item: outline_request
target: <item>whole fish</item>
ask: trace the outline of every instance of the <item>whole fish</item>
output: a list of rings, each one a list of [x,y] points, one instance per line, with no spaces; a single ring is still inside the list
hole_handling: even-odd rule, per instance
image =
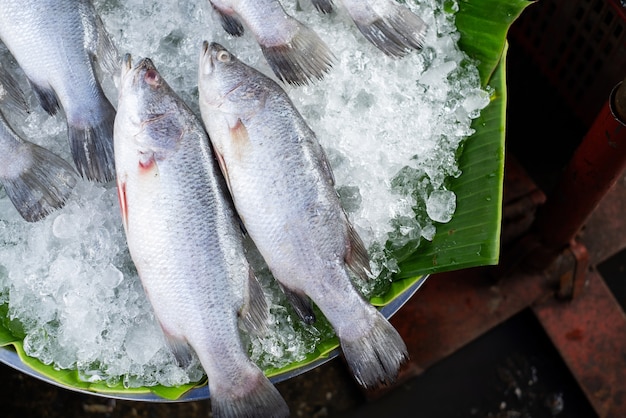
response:
[[[422,50],[427,26],[423,20],[409,9],[395,0],[341,0],[346,10],[362,34],[374,45],[386,54],[393,57],[403,57],[412,50]],[[323,13],[330,13],[333,9],[333,0],[311,0],[315,7]]]
[[[280,283],[299,314],[308,322],[313,321],[306,307],[309,298],[317,305],[336,331],[346,360],[357,381],[368,388],[393,381],[400,367],[407,359],[407,349],[399,334],[380,312],[364,299],[352,284],[348,269],[366,279],[370,261],[364,246],[342,208],[335,190],[331,168],[317,139],[280,86],[256,70],[244,64],[219,44],[205,42],[199,64],[199,85],[201,113],[237,209],[249,235],[255,243],[276,280]]]
[[[26,221],[33,222],[41,220],[56,209],[63,207],[76,183],[76,176],[73,167],[59,156],[44,148],[21,138],[10,126],[4,114],[0,110],[0,181],[7,195],[19,213]],[[0,102],[4,107],[16,110],[23,114],[27,111],[25,98],[15,79],[0,66]]]
[[[43,108],[53,116],[61,106],[67,120],[69,142],[74,162],[80,174],[87,179],[104,182],[112,180],[114,175],[113,128],[115,109],[106,97],[95,74],[94,65],[96,61],[109,68],[116,67],[117,54],[90,0],[3,0],[0,9],[0,38],[10,51],[28,78]]]
[[[165,333],[173,352],[182,363],[186,360],[187,343],[194,349],[207,374],[214,417],[289,416],[286,403],[273,385],[248,357],[240,340],[238,322],[240,317],[251,332],[262,332],[267,313],[263,292],[244,254],[242,232],[201,122],[167,84],[149,59],[143,59],[134,67],[128,54],[123,63],[119,92],[118,111],[114,124],[117,185],[124,226],[131,256],[155,313]]]
[[[230,34],[234,36],[241,36],[244,31],[244,23],[253,34],[273,72],[281,81],[296,85],[303,85],[314,79],[322,79],[325,73],[329,71],[335,58],[327,46],[314,31],[286,13],[278,0],[209,0],[213,8],[220,16],[223,28]]]

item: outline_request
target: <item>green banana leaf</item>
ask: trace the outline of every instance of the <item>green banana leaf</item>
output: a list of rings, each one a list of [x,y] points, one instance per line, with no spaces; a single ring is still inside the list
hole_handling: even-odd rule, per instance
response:
[[[394,275],[392,284],[383,295],[370,299],[376,306],[384,306],[400,296],[410,287],[426,279],[428,274],[472,267],[497,264],[499,256],[502,194],[503,183],[506,99],[506,71],[505,66],[507,47],[506,35],[511,25],[531,2],[527,0],[458,0],[459,9],[456,15],[456,23],[461,35],[459,45],[472,59],[476,59],[483,86],[490,86],[493,92],[490,103],[473,122],[474,134],[465,142],[458,158],[462,176],[450,180],[448,187],[457,195],[457,208],[453,219],[449,223],[437,225],[437,232],[433,240],[424,242],[410,251],[399,249],[397,255],[400,271]],[[6,317],[6,311],[0,310],[0,347],[18,356],[24,367],[40,378],[73,390],[99,393],[109,396],[127,397],[136,394],[149,394],[154,397],[149,400],[178,400],[197,385],[187,385],[173,388],[160,386],[145,388],[126,389],[121,385],[111,387],[101,383],[89,383],[80,380],[76,371],[58,370],[24,354],[20,332]],[[322,342],[312,354],[305,360],[281,369],[266,370],[266,374],[273,376],[303,367],[327,356],[339,346],[336,337]],[[454,3],[446,0],[446,6]]]

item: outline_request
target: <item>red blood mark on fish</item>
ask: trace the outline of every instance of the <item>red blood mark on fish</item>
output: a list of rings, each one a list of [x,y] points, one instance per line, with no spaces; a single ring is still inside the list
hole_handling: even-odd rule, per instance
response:
[[[147,171],[152,171],[156,164],[156,160],[153,154],[149,156],[145,155],[141,155],[145,158],[140,158],[139,161],[139,165],[140,173],[144,173]]]
[[[128,210],[126,192],[126,183],[118,181],[117,184],[118,200],[121,211],[122,218],[123,222],[125,228],[127,228],[128,222],[127,224],[128,216]]]

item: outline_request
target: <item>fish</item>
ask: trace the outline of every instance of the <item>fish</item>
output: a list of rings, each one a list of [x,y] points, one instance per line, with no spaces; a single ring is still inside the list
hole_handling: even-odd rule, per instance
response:
[[[114,126],[114,143],[116,166],[116,181],[123,223],[130,254],[146,293],[173,353],[181,366],[189,363],[191,346],[207,374],[213,417],[288,417],[288,407],[279,392],[256,364],[250,360],[240,339],[239,320],[250,333],[259,334],[266,330],[268,310],[263,290],[247,260],[244,250],[242,230],[214,156],[209,140],[200,120],[166,82],[148,57],[133,65],[131,56],[127,53],[122,64],[117,111]]]
[[[22,218],[28,222],[36,222],[45,218],[51,213],[64,206],[77,182],[75,171],[72,166],[61,157],[45,148],[24,139],[13,129],[4,113],[0,109],[0,182],[10,200]],[[14,111],[20,116],[29,112],[25,96],[14,77],[0,65],[0,105],[5,109]]]
[[[62,108],[66,118],[69,144],[75,166],[82,177],[99,182],[110,182],[114,176],[113,129],[115,109],[106,96],[96,74],[95,64],[99,64],[102,69],[117,72],[118,60],[117,51],[91,1],[87,0],[4,0],[0,9],[0,40],[4,43],[26,75],[42,107],[48,114],[54,115]]]
[[[334,184],[332,168],[315,134],[297,110],[281,86],[254,68],[245,64],[220,44],[204,42],[200,55],[198,79],[200,112],[233,199],[237,211],[249,236],[255,244],[275,279],[286,292],[286,296],[305,323],[314,321],[307,306],[312,301],[329,321],[338,337],[344,357],[356,381],[368,389],[391,383],[396,379],[400,368],[408,359],[407,348],[401,336],[382,314],[361,295],[352,282],[351,273],[366,281],[370,276],[370,260],[363,243],[341,206]]]
[[[427,25],[420,17],[405,6],[394,0],[341,0],[346,11],[365,38],[388,56],[396,58],[402,57],[413,51],[419,51],[423,48]],[[333,10],[333,0],[311,0],[316,9],[321,12],[327,14]]]
[[[282,82],[297,86],[305,85],[316,79],[321,80],[330,70],[336,58],[327,45],[314,31],[293,17],[287,14],[278,0],[209,0],[212,7],[217,13],[226,32],[234,36],[241,36],[244,32],[244,25],[251,31],[259,45],[265,58],[273,72]]]

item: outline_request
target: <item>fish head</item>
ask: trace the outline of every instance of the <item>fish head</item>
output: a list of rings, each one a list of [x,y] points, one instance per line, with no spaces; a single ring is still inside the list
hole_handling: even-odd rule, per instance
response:
[[[170,154],[178,149],[186,128],[186,121],[180,108],[185,106],[182,101],[164,80],[149,58],[145,58],[133,65],[131,56],[127,53],[122,64],[119,91],[118,108],[114,128],[114,134],[116,154],[121,154],[123,150],[131,150],[132,159],[138,159],[140,168],[153,168]]]
[[[253,112],[263,105],[267,92],[264,83],[268,79],[253,68],[245,64],[220,44],[215,42],[210,43],[205,40],[200,57],[198,83],[200,94],[200,105],[212,108],[217,108],[226,113],[238,113]]]
[[[149,58],[143,58],[134,66],[130,54],[126,54],[121,71],[118,105],[118,117],[125,120],[120,121],[128,131],[133,132],[134,138],[138,141],[150,142],[156,146],[156,142],[170,142],[176,139],[176,134],[183,130],[183,120],[179,117],[182,101],[163,78]]]
[[[170,87],[158,71],[150,58],[142,58],[137,64],[133,66],[131,54],[127,54],[124,58],[121,73],[119,93],[120,102],[128,99],[152,114],[160,112],[162,113],[175,107],[175,102],[171,98],[175,95]]]

